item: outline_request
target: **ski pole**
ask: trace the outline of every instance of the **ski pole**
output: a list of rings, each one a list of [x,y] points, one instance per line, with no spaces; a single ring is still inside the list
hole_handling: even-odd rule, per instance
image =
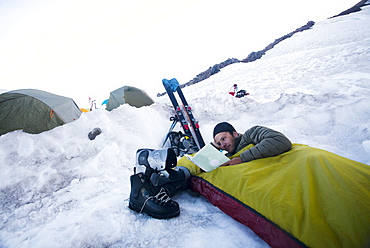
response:
[[[173,120],[173,122],[170,127],[169,131],[168,131],[164,141],[162,145],[162,147],[164,146],[168,138],[169,134],[174,128],[178,121],[179,120],[175,117],[171,117],[170,120]]]

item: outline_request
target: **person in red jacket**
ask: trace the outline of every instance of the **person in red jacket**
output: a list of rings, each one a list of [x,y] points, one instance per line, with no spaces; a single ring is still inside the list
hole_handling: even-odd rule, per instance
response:
[[[235,95],[238,91],[238,87],[237,84],[235,84],[230,88],[229,93],[230,95],[235,96]]]

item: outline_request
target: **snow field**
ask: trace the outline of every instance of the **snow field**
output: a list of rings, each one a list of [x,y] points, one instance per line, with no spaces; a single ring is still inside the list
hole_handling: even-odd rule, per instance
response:
[[[173,198],[180,204],[181,212],[179,217],[168,220],[157,220],[132,211],[127,207],[136,150],[142,148],[160,148],[171,122],[168,118],[174,114],[168,97],[155,98],[156,104],[139,109],[126,105],[110,112],[99,110],[83,114],[77,121],[40,134],[32,135],[17,131],[0,136],[0,247],[230,247],[269,247],[248,228],[232,219],[201,197],[185,192]],[[254,125],[264,125],[283,132],[292,142],[305,144],[330,151],[357,161],[370,164],[370,37],[370,7],[360,12],[318,23],[311,30],[297,34],[276,46],[261,59],[252,63],[231,65],[204,81],[183,90],[186,97],[200,123],[202,134],[206,142],[211,142],[213,126],[220,121],[230,121],[240,133]],[[233,98],[227,92],[234,83],[252,94],[240,99]],[[100,127],[103,132],[91,142],[87,136],[94,127]]]

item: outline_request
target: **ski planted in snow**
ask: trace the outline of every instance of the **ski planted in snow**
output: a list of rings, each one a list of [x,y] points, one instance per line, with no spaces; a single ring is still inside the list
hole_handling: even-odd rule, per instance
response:
[[[188,150],[192,152],[197,151],[202,148],[205,144],[199,129],[199,125],[198,121],[194,118],[191,107],[188,104],[177,80],[174,78],[170,80],[164,79],[163,78],[162,82],[170,99],[175,111],[176,116],[170,119],[174,121],[166,137],[165,141],[170,137],[171,145],[176,147],[175,143],[180,141],[182,135],[185,139],[182,142],[178,143],[177,146],[179,149],[179,156],[184,155]],[[171,132],[177,122],[181,124],[184,133],[183,135],[180,131],[176,136],[176,132]],[[178,92],[177,93],[183,105],[183,110],[180,106],[175,96],[174,92]]]

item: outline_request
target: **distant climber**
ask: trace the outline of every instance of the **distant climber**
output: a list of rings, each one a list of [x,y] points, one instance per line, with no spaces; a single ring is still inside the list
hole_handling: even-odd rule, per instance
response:
[[[235,84],[230,88],[228,93],[231,95],[237,97],[235,98],[240,98],[246,96],[246,95],[250,95],[250,93],[247,93],[246,90],[239,90],[238,92],[238,86],[239,85]]]
[[[233,96],[235,96],[236,92],[237,92],[238,88],[237,84],[234,84],[229,90],[229,94]]]

